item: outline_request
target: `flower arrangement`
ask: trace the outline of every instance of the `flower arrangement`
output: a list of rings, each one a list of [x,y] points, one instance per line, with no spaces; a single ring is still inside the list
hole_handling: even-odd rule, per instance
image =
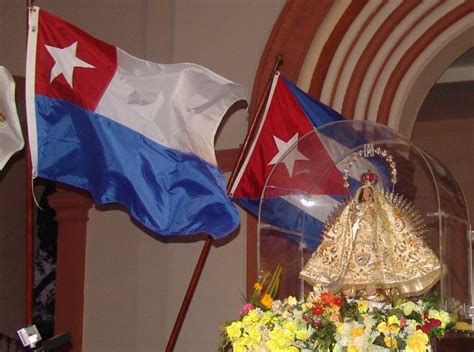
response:
[[[240,318],[227,324],[223,329],[223,341],[220,347],[221,351],[231,350],[235,352],[248,351],[269,351],[273,352],[292,351],[323,351],[336,352],[379,351],[395,351],[418,352],[431,351],[430,338],[442,338],[447,329],[455,325],[455,319],[446,311],[438,309],[434,300],[429,297],[415,301],[398,299],[390,304],[351,299],[344,296],[325,292],[313,292],[303,299],[299,300],[291,296],[283,300],[274,300],[275,286],[278,280],[273,276],[268,289],[264,290],[264,282],[257,283],[250,301],[243,306]]]

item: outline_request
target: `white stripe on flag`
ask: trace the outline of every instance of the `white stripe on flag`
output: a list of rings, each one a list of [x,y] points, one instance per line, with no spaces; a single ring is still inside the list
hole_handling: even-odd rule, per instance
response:
[[[212,164],[217,165],[214,150],[214,138],[218,127],[223,117],[223,111],[239,100],[246,99],[247,93],[243,87],[228,80],[204,67],[192,63],[166,64],[151,63],[135,57],[117,47],[117,70],[99,103],[95,111],[104,116],[108,117],[166,147],[172,148],[187,153],[192,153]]]
[[[0,147],[0,169],[1,171],[12,155],[23,148],[24,142],[19,120],[16,107],[15,98],[15,83],[13,77],[5,67],[0,66]]]

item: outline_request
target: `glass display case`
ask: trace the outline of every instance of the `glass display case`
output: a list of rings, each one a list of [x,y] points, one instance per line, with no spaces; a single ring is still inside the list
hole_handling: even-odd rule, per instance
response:
[[[312,290],[312,286],[302,279],[300,273],[319,246],[329,225],[336,221],[362,184],[361,176],[370,169],[377,177],[377,189],[414,223],[416,238],[421,238],[423,246],[428,247],[441,262],[442,272],[434,285],[428,285],[429,292],[438,294],[443,306],[447,308],[454,305],[470,307],[472,303],[472,251],[469,215],[464,195],[454,176],[437,160],[388,127],[366,121],[347,120],[326,125],[301,137],[285,154],[275,166],[267,180],[261,198],[259,213],[257,248],[258,275],[273,271],[279,264],[283,269],[280,279],[278,298],[290,296],[301,297]],[[424,260],[423,255],[419,252],[410,256]],[[348,246],[341,241],[337,246]],[[397,247],[402,255],[404,250]]]

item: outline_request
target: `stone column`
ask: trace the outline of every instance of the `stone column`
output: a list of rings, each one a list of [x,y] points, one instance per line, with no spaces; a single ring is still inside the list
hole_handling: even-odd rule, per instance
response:
[[[49,205],[56,210],[56,218],[58,225],[58,237],[56,271],[55,330],[55,335],[67,332],[72,334],[72,347],[71,352],[82,352],[84,304],[85,266],[88,213],[93,203],[91,199],[86,193],[66,187],[59,186],[57,192],[48,197]]]

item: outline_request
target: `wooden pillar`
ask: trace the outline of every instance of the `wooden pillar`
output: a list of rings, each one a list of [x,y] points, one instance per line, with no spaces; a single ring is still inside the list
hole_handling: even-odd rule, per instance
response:
[[[55,335],[67,332],[72,334],[72,352],[82,352],[84,301],[85,265],[88,213],[93,204],[91,198],[84,193],[77,192],[65,187],[58,187],[58,191],[47,198],[50,206],[56,210],[56,218],[58,225],[58,235],[56,273],[55,330]]]

